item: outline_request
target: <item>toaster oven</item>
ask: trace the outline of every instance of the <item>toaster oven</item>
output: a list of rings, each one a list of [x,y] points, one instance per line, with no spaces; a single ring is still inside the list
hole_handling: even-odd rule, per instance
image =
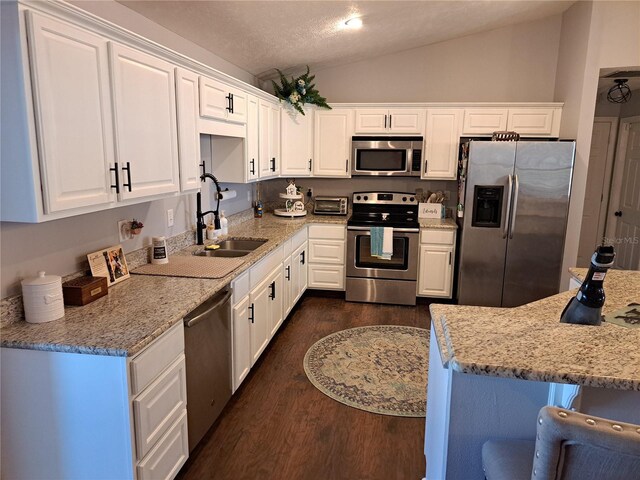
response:
[[[318,196],[314,198],[314,208],[313,213],[320,215],[347,215],[348,209],[348,197],[338,197]]]

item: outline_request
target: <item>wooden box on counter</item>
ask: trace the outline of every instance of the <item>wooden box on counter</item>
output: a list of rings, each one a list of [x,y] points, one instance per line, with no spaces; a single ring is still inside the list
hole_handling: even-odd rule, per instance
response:
[[[66,282],[62,285],[63,291],[64,304],[82,306],[92,302],[108,294],[107,277],[98,277],[86,276],[70,280]]]

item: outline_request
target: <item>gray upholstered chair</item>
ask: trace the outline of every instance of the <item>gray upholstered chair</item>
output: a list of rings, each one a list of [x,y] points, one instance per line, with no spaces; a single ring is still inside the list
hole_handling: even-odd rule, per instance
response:
[[[640,425],[612,421],[554,407],[543,407],[538,415],[537,436],[536,441],[491,440],[484,443],[482,450],[483,467],[487,480],[640,480]]]

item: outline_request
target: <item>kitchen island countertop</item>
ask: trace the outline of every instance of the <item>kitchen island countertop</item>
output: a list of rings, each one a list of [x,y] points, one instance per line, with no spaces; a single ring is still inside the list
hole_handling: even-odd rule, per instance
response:
[[[559,319],[563,309],[576,290],[570,290],[517,308],[498,308],[431,304],[430,311],[443,366],[464,373],[549,382],[566,383],[625,390],[640,391],[640,329],[622,327],[606,323],[596,326],[561,324]],[[602,313],[610,313],[640,300],[640,271],[610,270],[605,280],[606,301]],[[571,269],[571,274],[581,280],[586,273],[586,269]]]
[[[0,331],[0,347],[114,356],[133,356],[171,327],[182,320],[185,315],[227,285],[235,278],[279,246],[307,224],[316,223],[346,224],[347,217],[309,215],[297,219],[282,218],[266,213],[262,219],[251,219],[230,227],[228,237],[253,238],[263,238],[269,241],[245,257],[241,266],[223,278],[213,279],[155,276],[132,274],[130,278],[109,288],[109,294],[83,307],[65,307],[65,318],[41,324],[30,324],[23,320],[3,325]],[[193,245],[176,254],[189,254],[203,247]]]

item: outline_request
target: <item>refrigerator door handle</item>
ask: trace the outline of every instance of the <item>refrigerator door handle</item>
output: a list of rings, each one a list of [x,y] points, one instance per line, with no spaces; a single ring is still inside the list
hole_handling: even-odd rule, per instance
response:
[[[512,211],[510,228],[509,237],[511,239],[513,238],[516,222],[517,209],[519,192],[519,183],[518,176],[516,173],[514,176],[514,192],[513,207]]]
[[[509,181],[507,196],[507,204],[502,239],[508,238],[507,237],[509,229],[509,221],[511,213],[511,205],[513,189],[513,177],[510,173],[508,176],[508,183]]]

